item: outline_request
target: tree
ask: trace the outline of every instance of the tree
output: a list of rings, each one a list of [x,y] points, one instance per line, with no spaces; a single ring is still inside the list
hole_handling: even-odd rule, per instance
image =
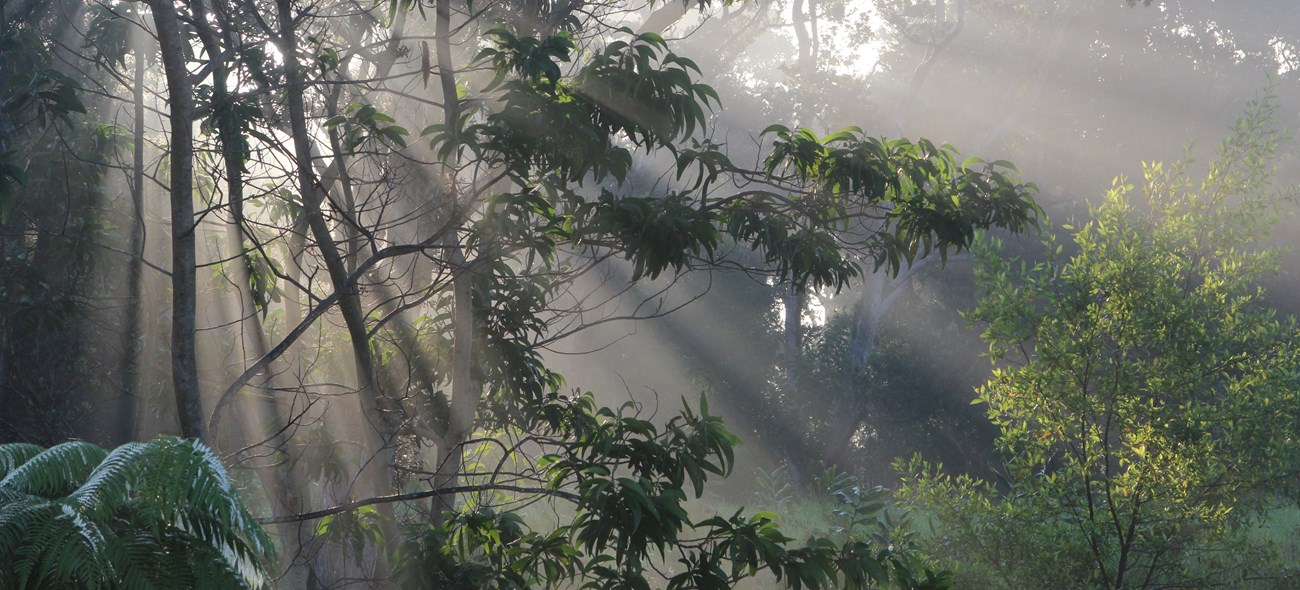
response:
[[[797,368],[807,388],[799,398],[786,398],[785,404],[806,426],[785,437],[804,437],[825,463],[864,476],[868,481],[891,482],[897,477],[891,465],[896,458],[919,452],[960,472],[985,473],[984,468],[997,462],[991,446],[995,433],[980,410],[970,405],[974,387],[987,379],[987,369],[979,354],[979,338],[960,323],[959,312],[975,302],[975,290],[962,288],[963,275],[971,273],[971,260],[963,260],[956,267],[932,268],[946,277],[903,275],[905,282],[893,280],[883,272],[866,278],[852,310],[827,309],[825,324],[809,329],[806,347]],[[790,414],[774,418],[789,420]]]
[[[943,541],[975,571],[989,573],[985,585],[1130,588],[1227,583],[1237,587],[1274,575],[1239,535],[1281,492],[1294,493],[1300,459],[1293,450],[1300,428],[1300,396],[1296,380],[1300,351],[1296,320],[1279,317],[1265,306],[1257,281],[1277,271],[1278,252],[1262,246],[1279,207],[1294,201],[1294,191],[1271,188],[1272,161],[1281,137],[1269,125],[1274,106],[1268,96],[1244,114],[1199,183],[1191,181],[1188,162],[1146,165],[1140,189],[1121,179],[1092,212],[1092,220],[1073,232],[1073,254],[1063,258],[1063,248],[1048,241],[1050,260],[1030,266],[1000,258],[996,246],[980,249],[978,279],[984,296],[969,318],[987,325],[983,335],[999,365],[978,398],[1001,433],[996,443],[1006,460],[1005,473],[997,483],[947,475],[918,459],[905,465],[904,499],[937,515],[944,529]]]
[[[1043,189],[1037,201],[1057,216],[1084,214],[1079,188],[1108,185],[1115,172],[1144,159],[1176,159],[1177,153],[1157,153],[1149,138],[1173,135],[1211,144],[1221,139],[1221,126],[1268,76],[1287,81],[1295,76],[1291,15],[1273,1],[1250,6],[1175,2],[1129,8],[1122,2],[1009,2],[1002,0],[908,0],[875,2],[869,19],[858,11],[861,3],[817,2],[774,2],[713,15],[696,29],[679,25],[676,48],[697,58],[728,107],[717,126],[734,121],[737,133],[756,112],[768,119],[801,112],[806,100],[816,101],[817,122],[832,122],[829,128],[852,124],[897,134],[942,139],[979,155],[1008,159]],[[911,293],[913,286],[957,291],[973,288],[973,276],[962,267],[892,281],[887,277],[864,277],[859,303],[850,307],[859,322],[853,333],[855,356],[889,340],[878,340],[874,327],[897,322],[906,308],[887,304],[891,292]],[[892,419],[856,393],[871,391],[869,386],[845,393],[834,407],[818,403],[835,417],[839,441],[860,440]],[[795,61],[800,54],[790,12],[796,4],[807,6],[822,43],[815,75],[800,73]],[[777,409],[763,409],[741,395],[715,396],[720,408],[734,398],[745,400],[726,412],[732,423],[748,408],[779,416],[818,393],[801,388],[798,394],[774,393]],[[879,50],[879,60],[856,69],[840,59],[852,58],[854,45]],[[774,427],[746,440],[759,442],[772,432],[771,454],[788,449],[786,433]],[[1295,310],[1290,288],[1273,289],[1274,303]],[[913,392],[914,398],[942,399],[947,391],[920,387]],[[1295,103],[1288,83],[1278,84],[1282,105]],[[871,451],[851,444],[847,456],[856,460]],[[828,311],[846,298],[819,297]],[[1288,180],[1295,167],[1283,160],[1281,175]],[[972,405],[967,423],[985,422]],[[982,427],[965,429],[985,440]],[[1288,227],[1278,236],[1300,235]],[[726,302],[717,305],[725,313],[733,308]],[[758,306],[749,315],[763,313],[767,306]],[[954,397],[972,395],[967,387]],[[1176,141],[1162,147],[1175,151]]]
[[[327,586],[388,576],[382,550],[398,543],[397,520],[417,521],[454,542],[452,524],[503,501],[494,494],[510,492],[532,499],[576,498],[580,521],[556,531],[595,531],[564,559],[585,564],[579,575],[598,580],[644,581],[651,545],[613,545],[656,539],[656,559],[690,529],[706,535],[699,545],[684,547],[694,576],[727,585],[749,571],[723,572],[739,536],[763,532],[764,567],[787,573],[791,585],[887,579],[889,556],[848,543],[778,551],[786,542],[762,518],[689,525],[680,513],[688,479],[698,497],[705,472],[726,473],[732,441],[704,409],[658,426],[595,407],[544,363],[543,348],[591,325],[581,280],[611,267],[628,286],[724,263],[722,249],[752,249],[760,271],[797,288],[843,288],[860,275],[863,262],[895,271],[919,255],[962,251],[981,227],[1032,227],[1037,211],[1027,186],[1004,163],[958,162],[955,149],[927,142],[875,138],[854,127],[824,137],[806,128],[769,127],[756,170],[734,165],[726,147],[709,138],[709,111],[722,108],[695,62],[674,52],[662,36],[606,26],[637,11],[619,4],[500,2],[483,7],[436,1],[429,19],[410,1],[371,5],[215,0],[153,4],[172,101],[173,201],[202,198],[198,219],[179,205],[172,212],[173,239],[218,235],[202,258],[173,264],[173,280],[200,267],[238,289],[236,306],[212,306],[187,329],[188,302],[173,304],[177,343],[209,333],[201,366],[228,385],[203,401],[214,443],[232,452],[232,464],[257,470],[274,514],[266,521],[293,525],[344,512],[318,529],[285,532],[287,538],[324,533],[285,556],[310,567],[305,579]],[[480,444],[555,456],[550,464],[484,474],[470,467]],[[182,434],[200,434],[193,420],[199,395],[180,365],[173,374]],[[339,558],[373,513],[381,531],[352,560]],[[664,187],[645,181],[658,156],[672,180]],[[111,1],[105,10],[115,18],[139,18]],[[524,578],[528,583],[557,583],[573,575]],[[394,505],[418,498],[432,499],[429,508]],[[192,147],[195,179],[182,168]],[[695,428],[718,430],[700,439]]]
[[[199,442],[160,437],[148,443],[128,443],[109,452],[86,442],[68,442],[46,449],[23,443],[0,445],[0,562],[5,564],[0,580],[5,588],[264,588],[269,584],[264,568],[274,558],[274,546],[245,508],[219,459]]]
[[[59,19],[51,14],[57,11],[36,3],[20,5],[8,4],[0,21],[0,405],[6,409],[0,420],[0,439],[36,441],[47,444],[67,438],[95,396],[77,378],[79,358],[104,358],[104,347],[85,323],[86,307],[79,304],[96,275],[91,244],[84,237],[94,233],[98,220],[94,212],[103,169],[84,160],[99,161],[113,146],[112,138],[100,126],[79,124],[88,109],[81,96],[84,77],[58,68]],[[81,366],[93,371],[104,368],[94,359]],[[75,146],[84,159],[73,157],[69,146]]]
[[[208,439],[199,391],[196,343],[196,273],[195,235],[197,227],[194,220],[193,175],[194,146],[193,137],[194,102],[193,85],[184,60],[186,39],[182,36],[175,4],[169,1],[160,0],[150,4],[159,40],[161,57],[167,80],[169,115],[171,133],[169,155],[170,166],[169,185],[172,239],[172,377],[180,430],[184,436],[201,440]]]

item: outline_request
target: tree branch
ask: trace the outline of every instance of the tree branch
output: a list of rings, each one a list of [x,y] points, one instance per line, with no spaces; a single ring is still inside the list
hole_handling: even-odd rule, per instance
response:
[[[280,524],[301,522],[318,519],[371,505],[384,504],[416,500],[444,495],[493,490],[511,491],[525,493],[553,495],[576,503],[579,499],[578,495],[567,492],[542,488],[531,488],[501,484],[485,484],[480,485],[456,486],[409,493],[380,496],[363,499],[320,510],[304,513],[272,517],[262,517],[255,520],[260,524]]]

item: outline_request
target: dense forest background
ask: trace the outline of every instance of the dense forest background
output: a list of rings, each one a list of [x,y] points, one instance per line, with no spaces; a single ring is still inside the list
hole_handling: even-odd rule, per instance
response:
[[[124,1],[0,0],[0,444],[0,501],[0,586],[189,587],[208,577],[236,587],[929,587],[1295,587],[1299,584],[1300,350],[1295,153],[1288,131],[1300,123],[1300,13],[1287,2],[912,0],[765,0],[734,2],[148,0]]]

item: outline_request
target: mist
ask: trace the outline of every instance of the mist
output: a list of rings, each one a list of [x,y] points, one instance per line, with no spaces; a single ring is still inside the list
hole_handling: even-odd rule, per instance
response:
[[[1252,104],[1268,105],[1270,130],[1300,128],[1300,13],[1289,2],[906,0],[764,0],[732,3],[438,2],[152,2],[1,1],[0,138],[0,444],[87,441],[106,448],[168,435],[201,440],[228,470],[242,501],[271,533],[280,556],[266,562],[278,588],[392,587],[418,548],[441,547],[469,514],[517,514],[540,530],[595,510],[580,499],[591,471],[547,471],[584,453],[594,427],[576,417],[590,396],[592,424],[620,424],[619,435],[660,441],[695,417],[719,416],[739,441],[710,445],[710,488],[690,494],[694,521],[748,507],[830,515],[827,491],[860,499],[874,485],[885,495],[921,482],[898,461],[921,456],[946,477],[975,477],[1004,492],[1018,476],[985,393],[1021,361],[992,349],[977,308],[990,289],[976,278],[990,256],[1046,264],[1087,250],[1071,238],[1097,214],[1114,186],[1135,182],[1134,216],[1161,210],[1144,183],[1144,165],[1185,161],[1190,180],[1207,174]],[[1279,247],[1270,270],[1249,281],[1259,308],[1282,319],[1300,312],[1300,224],[1283,198],[1270,231],[1244,248]],[[863,180],[827,180],[838,168],[778,152],[802,130],[827,154],[902,138],[916,141],[881,161],[877,194]],[[904,546],[931,547],[919,564],[955,567],[961,584],[986,580],[915,526]],[[1270,195],[1298,186],[1294,141],[1284,137],[1267,163]],[[189,84],[191,141],[178,145],[176,79]],[[849,526],[796,515],[796,531],[853,535]],[[1262,503],[1249,522],[1212,521],[1247,536],[1275,519]],[[1294,473],[1281,489],[1243,486],[1242,496],[1295,497]],[[914,195],[939,195],[925,216],[905,217]],[[177,329],[178,297],[192,297],[191,329]],[[172,181],[181,160],[193,166],[191,194]],[[194,246],[193,268],[172,261],[188,239]],[[661,546],[655,584],[674,579]],[[193,223],[175,224],[178,201],[193,205]],[[155,17],[172,11],[181,18],[175,33]],[[1282,588],[1296,580],[1293,566],[1272,578]],[[1152,556],[1148,580],[1169,579]],[[1065,469],[1053,454],[1038,475]],[[613,539],[654,537],[620,528]],[[639,465],[624,455],[615,476]],[[672,489],[693,491],[679,472]],[[193,376],[180,362],[193,348]]]

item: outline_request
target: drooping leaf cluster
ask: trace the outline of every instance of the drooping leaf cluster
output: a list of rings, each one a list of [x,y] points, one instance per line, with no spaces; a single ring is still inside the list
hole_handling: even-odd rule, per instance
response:
[[[746,171],[732,164],[723,145],[694,139],[691,149],[679,144],[706,130],[706,110],[720,106],[714,89],[695,81],[700,72],[694,62],[671,52],[663,39],[649,32],[607,44],[567,76],[562,66],[573,60],[576,44],[570,33],[560,32],[544,40],[514,34],[505,27],[487,33],[493,44],[478,54],[497,75],[476,97],[466,100],[458,130],[438,123],[424,130],[443,160],[468,149],[477,164],[500,164],[529,198],[509,198],[510,203],[530,202],[528,223],[546,219],[541,228],[552,243],[610,247],[634,263],[634,279],[657,276],[669,267],[679,272],[694,260],[711,261],[722,236],[760,250],[777,276],[800,285],[844,287],[861,272],[852,259],[863,256],[895,272],[904,262],[936,252],[942,256],[968,247],[976,230],[993,226],[1020,231],[1033,225],[1038,212],[1030,197],[1035,187],[1017,180],[1009,163],[971,159],[958,165],[954,148],[918,141],[876,139],[853,127],[821,139],[807,129],[792,131],[778,124],[766,130],[775,136],[762,171]],[[667,149],[675,154],[679,181],[690,169],[699,172],[692,189],[654,197],[629,196],[607,188],[591,201],[575,189],[587,180],[625,182],[636,150]],[[724,176],[753,189],[711,200],[708,188]],[[514,231],[537,228],[514,222]],[[516,216],[518,208],[500,211]]]
[[[806,128],[793,130],[775,124],[764,131],[775,136],[770,153],[764,160],[765,175],[810,187],[796,202],[796,211],[808,217],[809,225],[862,232],[863,247],[878,271],[882,266],[896,274],[902,265],[937,252],[945,261],[948,254],[969,248],[978,229],[997,227],[1019,232],[1035,226],[1038,209],[1030,197],[1035,187],[1017,180],[1014,167],[1006,161],[987,162],[973,157],[957,164],[955,148],[949,145],[937,146],[928,140],[882,139],[867,136],[855,126],[821,138]]]
[[[495,43],[476,57],[490,63],[497,76],[481,91],[488,97],[467,101],[467,106],[487,109],[479,122],[470,122],[476,110],[466,108],[457,129],[446,129],[446,124],[435,124],[423,130],[443,160],[467,148],[477,160],[502,164],[521,185],[539,173],[553,175],[561,182],[577,183],[587,178],[625,180],[632,164],[632,152],[621,143],[648,150],[665,147],[705,126],[705,111],[711,99],[717,105],[717,94],[706,85],[695,82],[690,72],[700,73],[692,61],[669,51],[665,40],[652,33],[636,35],[625,29],[620,32],[633,36],[632,41],[613,41],[584,63],[573,76],[564,77],[562,67],[573,59],[578,46],[572,34],[561,31],[545,39],[518,36],[502,26],[484,34]]]

